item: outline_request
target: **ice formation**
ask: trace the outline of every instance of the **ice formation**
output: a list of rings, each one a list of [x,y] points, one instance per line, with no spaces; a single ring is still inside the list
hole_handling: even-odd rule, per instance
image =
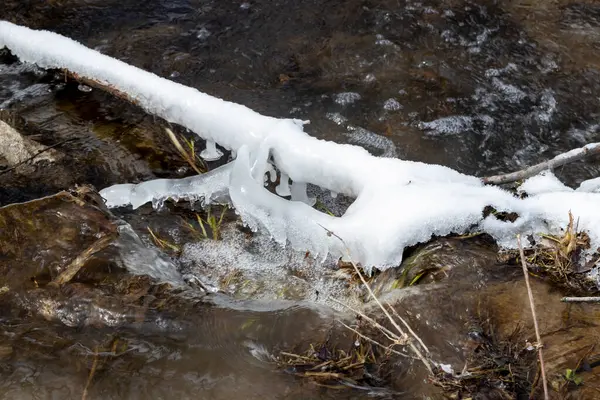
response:
[[[588,231],[594,248],[600,246],[600,197],[598,181],[586,181],[577,191],[567,188],[549,173],[527,180],[522,187],[530,196],[521,199],[497,187],[483,185],[479,178],[465,175],[443,166],[372,156],[363,148],[320,140],[304,133],[301,121],[263,116],[244,106],[224,101],[136,68],[87,48],[69,39],[50,32],[32,30],[6,22],[0,22],[0,48],[6,46],[24,62],[34,63],[43,68],[65,68],[81,76],[101,82],[127,94],[147,111],[188,128],[207,141],[207,149],[216,149],[215,144],[232,151],[235,161],[205,175],[177,180],[159,180],[137,184],[116,185],[101,192],[110,206],[131,204],[135,207],[149,201],[159,203],[167,198],[211,201],[216,198],[228,199],[249,227],[267,231],[275,241],[324,259],[327,255],[346,256],[368,268],[372,266],[383,268],[398,265],[405,247],[429,240],[431,236],[479,230],[489,233],[505,246],[514,246],[516,234],[558,233],[568,222],[569,210],[579,219],[579,227]],[[356,199],[342,216],[334,217],[314,209],[304,190],[309,183]],[[469,127],[471,120],[460,119],[451,121],[434,121],[423,127],[447,134]],[[288,201],[264,187],[264,173],[271,170],[271,163],[282,177],[276,193],[293,196]],[[482,212],[487,205],[499,211],[514,212],[520,216],[513,222],[499,221],[492,215],[484,218]],[[290,191],[288,178],[293,182]]]

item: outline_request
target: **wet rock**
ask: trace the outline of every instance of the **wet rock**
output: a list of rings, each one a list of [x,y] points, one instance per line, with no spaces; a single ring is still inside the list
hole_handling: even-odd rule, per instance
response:
[[[55,162],[60,156],[56,150],[47,148],[26,137],[23,136],[8,124],[0,120],[0,159],[4,158],[7,167],[12,167],[26,162],[37,163],[41,161]]]
[[[57,195],[26,203],[10,205],[0,208],[0,286],[6,286],[12,290],[19,288],[30,288],[47,283],[63,271],[69,263],[101,236],[113,234],[117,228],[105,212],[100,209],[103,205],[102,200],[97,197],[95,203],[85,201],[85,188],[77,196],[63,191]]]
[[[101,237],[114,234],[118,229],[113,217],[104,207],[102,201],[93,191],[81,189],[72,193],[62,192],[54,196],[0,208],[0,333],[5,339],[0,348],[0,381],[3,387],[0,398],[24,397],[41,391],[67,399],[80,399],[83,392],[89,398],[150,398],[175,396],[184,399],[197,397],[199,390],[214,399],[247,398],[269,398],[274,392],[285,396],[294,379],[277,372],[273,358],[279,348],[304,347],[327,340],[333,328],[335,315],[330,309],[300,303],[236,301],[221,295],[206,296],[202,290],[162,283],[147,275],[135,275],[123,266],[115,249],[128,244],[117,240],[109,247],[89,255],[80,269],[67,280],[56,279]],[[294,388],[298,396],[311,397],[319,388]],[[54,386],[56,369],[61,371],[60,391]],[[130,252],[141,251],[138,246],[123,249]],[[235,386],[228,381],[236,375]],[[29,385],[23,389],[23,380]]]

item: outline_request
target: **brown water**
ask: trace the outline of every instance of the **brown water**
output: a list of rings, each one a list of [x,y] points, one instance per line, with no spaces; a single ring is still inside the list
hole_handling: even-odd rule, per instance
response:
[[[599,140],[600,66],[596,56],[600,41],[600,7],[592,1],[371,1],[87,0],[24,1],[3,0],[2,18],[24,25],[56,31],[124,61],[227,100],[239,102],[267,115],[311,119],[308,130],[317,137],[362,145],[374,153],[438,163],[481,176],[517,169],[586,143]],[[280,372],[268,358],[282,348],[307,346],[334,331],[331,312],[316,311],[308,304],[269,302],[236,303],[224,296],[218,305],[208,302],[170,319],[159,313],[140,326],[108,326],[106,322],[74,327],[55,316],[72,301],[69,293],[40,292],[29,286],[3,302],[1,317],[6,344],[0,345],[0,398],[81,398],[98,352],[106,351],[89,391],[88,398],[199,398],[222,399],[251,398],[364,398],[382,394],[322,388]],[[59,163],[24,175],[16,171],[0,175],[0,205],[32,199],[83,183],[101,188],[111,184],[161,177],[176,177],[191,174],[161,131],[164,123],[99,90],[81,90],[76,82],[65,82],[63,75],[24,67],[7,54],[0,54],[0,117],[45,146],[69,140],[56,148],[66,157]],[[459,246],[462,259],[454,252],[445,262],[469,267],[435,297],[426,291],[414,310],[429,311],[427,322],[419,328],[426,342],[436,344],[440,356],[458,364],[462,362],[461,341],[467,333],[464,325],[481,299],[491,297],[490,313],[505,309],[522,311],[523,307],[509,308],[497,291],[522,298],[522,289],[505,289],[517,284],[510,272],[493,270],[495,259],[487,248],[471,250]],[[147,225],[184,245],[193,239],[181,229],[164,221],[172,216],[144,209],[122,214],[143,237]],[[425,395],[418,373],[400,363],[387,383],[394,391],[383,393],[391,399]],[[579,163],[555,172],[570,185],[599,174],[598,163]],[[596,324],[583,313],[573,320],[547,328],[553,331]],[[16,259],[4,258],[12,265],[36,265],[40,258],[36,251]],[[63,263],[89,245],[74,241],[72,248],[62,243]],[[542,287],[535,292],[547,302],[556,301],[559,295]],[[473,294],[458,302],[447,312],[443,305],[472,290]],[[35,310],[52,303],[49,320]],[[504,313],[498,317],[508,331],[512,329]],[[61,262],[53,252],[41,258]],[[7,243],[20,243],[21,239],[8,235]],[[269,294],[269,285],[258,285],[263,293]],[[299,297],[314,300],[305,291]]]

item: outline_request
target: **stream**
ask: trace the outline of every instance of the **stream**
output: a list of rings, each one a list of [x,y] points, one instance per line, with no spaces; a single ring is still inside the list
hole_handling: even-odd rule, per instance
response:
[[[379,350],[355,386],[336,387],[305,379],[282,364],[281,352],[302,352],[325,343],[352,353],[362,341],[339,323],[357,320],[340,302],[378,312],[349,270],[330,258],[321,265],[307,255],[279,247],[270,238],[242,227],[233,210],[216,205],[204,210],[198,204],[168,203],[158,211],[149,206],[107,210],[99,198],[82,190],[158,178],[180,178],[195,174],[164,133],[169,124],[110,94],[71,79],[62,71],[47,71],[21,63],[6,50],[0,49],[0,119],[31,141],[53,148],[46,158],[16,166],[0,152],[0,399],[409,399],[470,398],[461,390],[432,383],[420,363]],[[2,19],[33,28],[55,31],[108,55],[219,98],[245,105],[264,115],[311,120],[304,129],[314,137],[362,146],[373,154],[445,165],[467,174],[485,176],[517,170],[600,139],[600,5],[595,1],[334,0],[53,0],[2,0]],[[523,348],[534,339],[521,268],[498,259],[496,244],[477,238],[438,238],[409,250],[402,265],[373,277],[373,289],[397,308],[432,351],[433,358],[461,372],[474,349],[487,348],[519,360],[522,377],[487,382],[476,390],[478,399],[528,398],[536,360]],[[597,398],[600,384],[592,365],[583,372],[584,386],[563,384],[565,369],[578,369],[578,361],[593,354],[598,340],[598,312],[593,305],[560,304],[561,290],[543,280],[533,280],[533,289],[541,310],[550,375],[566,398]],[[600,162],[574,162],[553,172],[570,187],[600,174]],[[61,287],[53,284],[67,266],[105,235],[115,235],[109,245],[87,258],[85,266]],[[319,209],[340,215],[353,200],[312,190]],[[170,127],[201,150],[205,142],[180,127]],[[222,219],[219,228],[207,228],[199,220]],[[421,279],[420,284],[399,289],[399,281]],[[227,160],[207,163],[210,171]]]

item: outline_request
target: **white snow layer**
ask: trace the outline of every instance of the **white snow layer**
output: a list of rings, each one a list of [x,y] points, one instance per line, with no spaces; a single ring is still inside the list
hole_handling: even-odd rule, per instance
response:
[[[43,68],[65,68],[81,76],[97,80],[129,95],[147,111],[188,128],[206,140],[208,152],[215,156],[213,142],[237,154],[235,161],[205,175],[177,180],[157,180],[134,185],[117,185],[100,191],[110,206],[133,204],[134,208],[149,201],[159,203],[168,198],[210,201],[227,195],[245,223],[254,229],[266,229],[277,242],[311,254],[322,259],[328,254],[350,257],[367,268],[374,266],[382,269],[400,264],[404,247],[429,240],[432,236],[479,230],[489,233],[503,246],[515,246],[515,234],[558,233],[568,222],[569,210],[579,221],[579,228],[588,231],[594,249],[600,245],[600,197],[598,181],[587,181],[576,191],[566,187],[549,172],[526,181],[522,187],[530,196],[522,200],[497,187],[484,186],[477,177],[468,176],[443,166],[372,156],[363,148],[316,139],[303,132],[301,121],[263,116],[244,106],[224,101],[144,71],[89,49],[72,40],[50,32],[35,31],[0,20],[0,48],[6,46],[24,62],[34,63]],[[311,200],[303,192],[307,182],[356,199],[342,217],[333,217],[310,207]],[[288,195],[288,176],[292,181],[293,201],[285,199],[264,188],[264,174],[272,169],[270,156],[282,179],[278,191],[281,195]],[[483,218],[482,211],[488,205],[499,211],[516,212],[519,216],[514,223],[498,221],[493,215]]]

